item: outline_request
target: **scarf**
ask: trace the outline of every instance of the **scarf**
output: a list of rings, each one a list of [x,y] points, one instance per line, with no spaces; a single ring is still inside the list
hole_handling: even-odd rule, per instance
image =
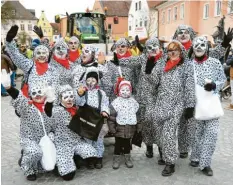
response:
[[[48,62],[41,63],[37,61],[35,62],[36,66],[36,70],[38,75],[40,76],[44,74],[48,69]]]
[[[186,51],[191,47],[192,43],[192,41],[191,40],[187,41],[189,42],[183,43],[182,44],[184,47]]]
[[[69,59],[71,62],[75,62],[78,57],[79,59],[80,53],[79,55],[79,50],[73,51],[70,50],[69,53]]]
[[[181,58],[178,59],[173,61],[172,60],[168,60],[165,67],[164,71],[167,72],[174,68],[176,65],[177,67],[177,65],[181,60]]]
[[[154,58],[154,63],[155,63],[161,58],[162,54],[161,50],[159,54],[158,54],[154,57],[155,59]],[[149,60],[151,57],[152,56],[149,56]]]
[[[42,103],[38,103],[31,100],[32,101],[27,102],[32,105],[33,104],[41,113],[44,112],[44,102]]]
[[[72,118],[76,113],[77,109],[78,108],[74,106],[70,108],[64,108],[71,114]]]
[[[61,59],[57,58],[54,54],[53,56],[53,59],[67,69],[71,69],[70,68],[69,60],[67,59]]]
[[[124,58],[128,58],[132,56],[130,52],[128,50],[122,57],[121,55],[117,53],[117,58],[119,59]]]
[[[209,56],[205,55],[203,57],[199,57],[198,59],[196,56],[194,60],[198,63],[201,64],[202,63],[208,59],[208,57]]]

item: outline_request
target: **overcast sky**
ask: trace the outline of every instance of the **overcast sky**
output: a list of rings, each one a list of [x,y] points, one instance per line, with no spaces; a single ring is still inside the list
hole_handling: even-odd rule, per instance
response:
[[[28,9],[35,9],[36,13],[36,17],[39,18],[41,14],[41,11],[44,10],[47,18],[50,22],[54,22],[54,16],[57,14],[65,14],[67,11],[70,15],[70,13],[73,13],[81,11],[85,11],[87,7],[89,7],[90,11],[93,7],[95,0],[18,0]]]

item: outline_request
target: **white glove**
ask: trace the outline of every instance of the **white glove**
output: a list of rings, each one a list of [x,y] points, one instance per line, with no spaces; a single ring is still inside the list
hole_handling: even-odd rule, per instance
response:
[[[51,103],[55,101],[56,98],[54,89],[50,86],[48,86],[45,91],[46,98],[46,102],[47,102]]]
[[[6,88],[10,88],[11,86],[11,82],[10,73],[7,73],[6,69],[2,69],[1,74],[1,81],[2,85]]]

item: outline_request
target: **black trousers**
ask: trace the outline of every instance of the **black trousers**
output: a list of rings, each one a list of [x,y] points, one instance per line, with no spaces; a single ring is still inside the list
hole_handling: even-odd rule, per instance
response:
[[[131,146],[131,139],[129,138],[125,138],[115,137],[115,145],[114,154],[117,155],[126,154],[130,154]]]

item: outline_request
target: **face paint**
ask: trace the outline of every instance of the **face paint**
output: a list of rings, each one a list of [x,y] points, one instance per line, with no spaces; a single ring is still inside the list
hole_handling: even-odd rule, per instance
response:
[[[45,92],[43,88],[39,85],[37,86],[39,87],[32,87],[30,90],[30,95],[33,101],[37,103],[41,103],[44,102],[46,97],[45,96]]]
[[[190,39],[190,35],[188,30],[186,29],[181,29],[180,31],[179,29],[177,40],[178,38],[178,41],[182,43],[183,45],[183,43],[187,43]]]
[[[34,51],[34,56],[35,60],[41,63],[47,62],[48,60],[49,55],[49,51],[48,48],[42,45],[40,45],[36,47]]]
[[[115,44],[116,46],[116,52],[121,56],[125,55],[125,54],[128,50],[130,45],[129,41],[124,38],[119,39]]]
[[[58,42],[55,46],[54,55],[59,59],[65,59],[67,57],[68,51],[68,45],[62,40]]]
[[[195,56],[200,57],[202,56],[207,52],[208,48],[208,42],[206,38],[202,36],[198,37],[196,37],[193,42],[193,49]]]
[[[62,93],[61,102],[64,107],[69,108],[73,107],[74,103],[74,95],[73,91],[64,91],[66,92]]]
[[[129,86],[128,85],[125,85],[121,86],[121,87],[119,91],[119,96],[123,97],[124,98],[129,98],[131,95],[131,90]]]
[[[92,60],[94,55],[95,55],[95,51],[94,47],[90,46],[86,46],[82,49],[82,53],[81,58],[83,63],[87,63],[91,61]]]
[[[96,79],[92,77],[90,77],[86,80],[86,84],[89,90],[90,89],[94,89],[96,87],[97,83]]]
[[[146,51],[149,55],[150,56],[155,56],[159,54],[160,52],[160,44],[158,39],[156,38],[152,38],[148,40],[147,40],[145,45],[146,47]]]
[[[71,37],[68,43],[69,49],[72,51],[76,51],[77,50],[79,46],[79,42],[78,38],[73,36],[74,37]]]

